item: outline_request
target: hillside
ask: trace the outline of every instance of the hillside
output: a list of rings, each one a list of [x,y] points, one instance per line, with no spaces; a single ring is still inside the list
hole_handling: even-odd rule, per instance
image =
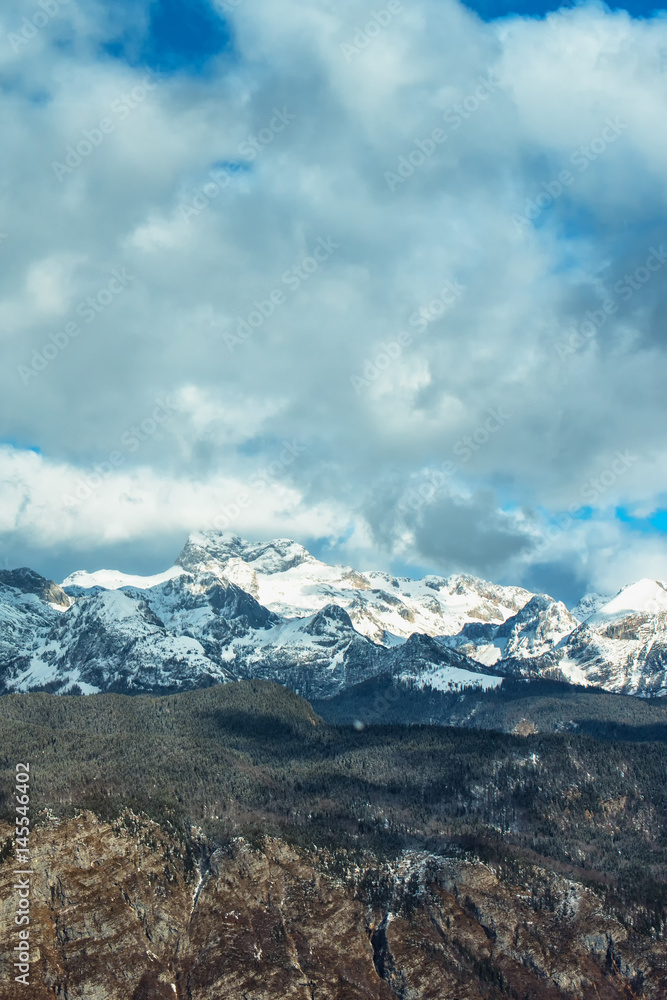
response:
[[[577,734],[521,736],[441,727],[338,727],[327,724],[297,695],[267,682],[250,681],[165,697],[12,695],[0,699],[1,788],[11,789],[15,760],[31,760],[36,885],[36,932],[42,944],[39,1000],[54,995],[119,999],[232,997],[245,995],[264,1000],[311,995],[327,998],[496,997],[656,998],[667,985],[664,942],[667,895],[666,744],[600,742]],[[0,880],[8,883],[2,906],[11,907],[11,827],[5,826]],[[5,790],[1,821],[10,821],[14,804]],[[4,977],[0,999],[15,1000]]]

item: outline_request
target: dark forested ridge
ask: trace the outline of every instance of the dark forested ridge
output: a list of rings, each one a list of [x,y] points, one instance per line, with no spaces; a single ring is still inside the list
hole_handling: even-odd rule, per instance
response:
[[[397,724],[405,722],[497,730],[501,732],[522,734],[571,732],[619,741],[667,741],[667,701],[663,698],[641,698],[611,693],[591,687],[585,688],[554,680],[537,679],[531,680],[505,678],[500,686],[487,689],[467,688],[462,691],[443,692],[411,683],[400,682],[387,673],[349,688],[329,699],[313,700],[313,706],[323,718],[334,724]]]
[[[256,680],[164,697],[105,695],[66,699],[44,694],[11,695],[0,699],[1,788],[11,791],[15,761],[31,761],[33,810],[50,808],[62,817],[84,807],[109,820],[130,806],[187,837],[192,823],[201,827],[214,843],[226,843],[239,833],[250,838],[273,834],[295,844],[371,850],[386,857],[409,847],[443,853],[465,849],[509,860],[525,856],[606,886],[606,891],[647,906],[645,917],[651,923],[663,920],[667,875],[667,746],[662,742],[643,743],[602,741],[571,732],[522,736],[484,730],[427,726],[378,726],[361,729],[327,724],[297,695],[271,683]],[[5,798],[2,813],[9,819],[13,803]]]
[[[30,761],[33,885],[34,997],[41,1000],[55,996],[109,1000],[283,1000],[287,997],[350,1000],[661,1000],[667,988],[664,936],[667,923],[667,742],[592,738],[570,730],[523,735],[461,725],[331,725],[297,694],[267,681],[246,681],[166,696],[15,694],[0,699],[0,908],[12,909],[15,764]],[[565,703],[567,718],[597,717],[583,693],[557,689],[539,694],[528,686],[507,688],[503,697],[474,702],[485,724],[507,724],[543,700],[542,721],[548,730]],[[14,1000],[11,942],[0,944],[0,1000]],[[648,703],[629,724],[656,725]],[[597,718],[618,720],[600,701]]]

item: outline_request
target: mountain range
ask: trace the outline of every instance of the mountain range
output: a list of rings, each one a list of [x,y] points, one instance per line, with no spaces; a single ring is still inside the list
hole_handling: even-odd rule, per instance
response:
[[[322,563],[295,541],[280,539],[255,544],[226,532],[192,533],[172,568],[154,577],[140,577],[107,570],[73,573],[59,585],[28,569],[0,571],[0,693],[40,690],[58,694],[127,693],[168,693],[243,679],[270,679],[309,699],[327,700],[382,676],[400,687],[446,692],[498,687],[506,677],[552,679],[623,694],[658,697],[667,694],[667,587],[661,582],[645,579],[624,588],[615,596],[587,595],[571,610],[552,598],[517,587],[496,585],[468,575],[430,576],[417,580]]]

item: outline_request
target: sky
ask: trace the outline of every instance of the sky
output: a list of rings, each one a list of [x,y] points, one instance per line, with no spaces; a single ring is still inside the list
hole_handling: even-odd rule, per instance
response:
[[[586,592],[612,593],[641,576],[667,580],[667,503],[665,426],[667,255],[667,17],[650,4],[604,5],[448,0],[214,0],[5,0],[0,15],[0,354],[0,566],[28,566],[58,581],[77,568],[153,573],[170,566],[191,530],[224,529],[254,540],[294,537],[324,560],[411,575],[464,572],[550,594],[571,604]]]

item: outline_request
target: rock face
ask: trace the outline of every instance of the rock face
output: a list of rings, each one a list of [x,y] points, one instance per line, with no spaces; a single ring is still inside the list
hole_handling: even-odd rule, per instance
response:
[[[201,839],[186,849],[157,824],[128,813],[110,825],[86,812],[68,821],[47,820],[34,834],[30,938],[32,961],[29,990],[13,981],[10,933],[0,938],[0,1000],[162,1000],[424,1000],[498,1000],[508,997],[542,1000],[661,1000],[667,992],[667,959],[663,942],[627,929],[604,905],[601,893],[573,879],[527,864],[519,881],[516,870],[475,860],[405,852],[391,862],[292,847],[280,839],[264,838],[254,846],[241,838],[215,850]],[[10,855],[0,863],[0,906],[4,928],[10,928],[15,902],[12,888],[14,863]],[[12,832],[6,825],[0,832],[3,840]]]
[[[61,587],[26,569],[0,573],[0,693],[31,690],[86,694],[102,691],[169,693],[247,677],[274,680],[309,698],[333,698],[352,686],[389,674],[417,688],[447,691],[494,686],[504,676],[556,679],[630,695],[667,695],[667,589],[657,581],[645,580],[624,589],[612,600],[588,594],[571,614],[561,602],[514,587],[500,587],[469,576],[405,578],[325,564],[288,538],[255,544],[221,531],[191,534],[175,566],[156,576],[143,578],[106,570],[74,573]]]
[[[37,630],[24,647],[25,651],[8,665],[4,677],[5,687],[19,690],[36,687],[59,692],[88,693],[101,690],[120,691],[172,690],[182,687],[201,686],[229,679],[229,673],[209,659],[202,644],[192,637],[171,635],[145,601],[118,591],[103,591],[78,603],[67,613]]]
[[[8,570],[0,570],[0,584],[14,589],[22,593],[35,595],[45,602],[66,609],[72,605],[72,599],[55,582],[47,579],[27,568],[23,568],[12,571]]]
[[[288,618],[310,616],[332,603],[345,608],[357,630],[378,644],[389,644],[397,638],[405,639],[417,631],[431,636],[455,633],[468,621],[502,622],[526,603],[532,595],[521,588],[497,586],[471,576],[457,575],[445,578],[430,575],[418,581],[381,572],[360,572],[347,566],[332,566],[314,558],[304,547],[291,540],[279,539],[263,543],[253,543],[226,532],[202,532],[191,535],[177,562],[177,566],[196,575],[202,572],[217,574],[245,589],[274,612]]]
[[[19,655],[25,654],[37,637],[45,634],[56,625],[61,613],[36,594],[24,592],[17,587],[13,587],[0,582],[0,677],[7,675]]]
[[[205,548],[193,537],[186,548],[177,569],[144,581],[103,570],[98,574],[74,573],[64,598],[73,605],[62,614],[42,598],[0,584],[0,615],[13,623],[3,650],[0,637],[0,683],[4,692],[40,689],[55,693],[87,694],[101,691],[170,693],[232,680],[255,678],[274,680],[307,697],[328,697],[384,671],[408,670],[418,681],[424,671],[453,664],[458,685],[482,683],[483,669],[460,654],[440,647],[429,638],[414,636],[396,648],[375,643],[356,629],[347,610],[335,601],[306,616],[286,619],[257,601],[254,596],[224,575],[242,550],[255,577],[245,582],[255,592],[258,572],[268,578],[318,563],[301,546],[282,540],[252,547],[233,536],[202,537]],[[387,595],[399,607],[402,601]]]
[[[544,595],[535,596],[516,614],[497,626],[472,623],[465,625],[457,635],[441,638],[443,643],[486,665],[492,665],[497,672],[520,677],[550,677],[623,694],[650,696],[667,695],[667,589],[659,581],[643,580],[625,588],[610,601],[593,594],[583,599],[571,615],[562,604]]]
[[[0,699],[0,817],[0,864],[0,1000],[126,1000],[217,1000],[302,998],[306,1000],[455,1000],[557,1000],[662,1000],[667,989],[665,795],[666,744],[606,744],[572,735],[527,736],[421,727],[328,727],[302,699],[280,686],[254,680],[163,697],[15,695]],[[15,761],[31,759],[30,913],[31,991],[12,980],[13,918],[18,902],[13,848]]]
[[[624,589],[587,619],[569,638],[560,667],[567,679],[585,679],[586,683],[623,693],[647,695],[667,695],[667,590],[663,584],[650,580],[643,580]]]
[[[564,604],[555,601],[546,595],[538,595],[531,598],[522,609],[499,625],[480,625],[473,623],[466,625],[458,636],[445,641],[462,652],[486,664],[494,664],[504,660],[531,660],[554,649],[578,627],[579,623],[568,611]]]

